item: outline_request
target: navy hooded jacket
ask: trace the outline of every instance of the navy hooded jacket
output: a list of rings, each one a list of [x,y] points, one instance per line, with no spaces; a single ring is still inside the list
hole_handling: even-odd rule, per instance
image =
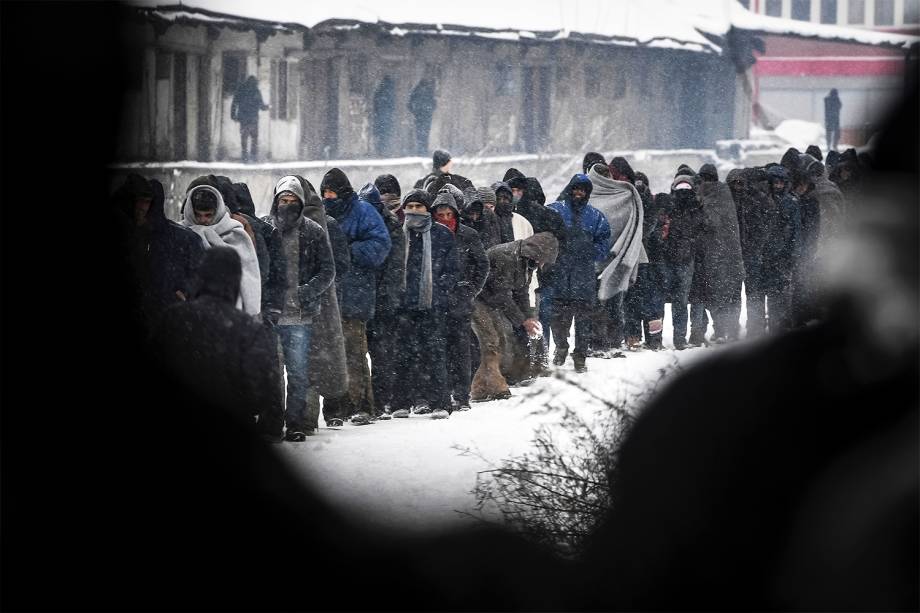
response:
[[[605,215],[588,203],[593,187],[589,178],[583,174],[576,174],[572,178],[565,190],[567,194],[565,200],[551,204],[550,208],[558,213],[564,222],[567,230],[567,239],[560,244],[560,250],[549,285],[553,295],[556,299],[592,302],[596,295],[596,280],[595,263],[603,260],[608,255],[611,244],[611,230]],[[572,195],[572,189],[577,186],[583,187],[587,193],[584,201],[575,201]]]

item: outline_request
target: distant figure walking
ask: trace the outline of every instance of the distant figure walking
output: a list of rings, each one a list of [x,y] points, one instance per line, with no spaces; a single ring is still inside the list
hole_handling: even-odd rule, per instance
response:
[[[241,138],[242,161],[256,161],[258,146],[258,114],[260,110],[266,110],[270,108],[264,102],[258,87],[258,82],[255,76],[250,76],[241,83],[234,96],[231,107],[231,119],[239,121]],[[247,137],[250,141],[251,150],[247,150]]]
[[[825,122],[827,145],[828,151],[836,151],[840,135],[840,110],[842,106],[837,89],[834,87],[824,99],[825,109]]]

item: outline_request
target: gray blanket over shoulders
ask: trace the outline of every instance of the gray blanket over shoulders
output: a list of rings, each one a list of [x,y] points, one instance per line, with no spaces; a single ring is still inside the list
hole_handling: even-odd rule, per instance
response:
[[[606,300],[621,292],[626,291],[636,280],[639,264],[649,262],[642,241],[643,208],[641,198],[634,186],[628,182],[618,181],[600,175],[592,168],[588,175],[592,182],[593,188],[589,203],[603,213],[607,219],[611,229],[611,249],[607,257],[596,265],[600,273],[599,299]]]

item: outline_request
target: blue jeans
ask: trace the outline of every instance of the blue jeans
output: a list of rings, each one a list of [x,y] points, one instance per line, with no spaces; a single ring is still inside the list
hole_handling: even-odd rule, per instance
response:
[[[308,371],[311,333],[311,324],[296,324],[294,325],[278,325],[276,329],[281,343],[285,368],[287,375],[287,384],[285,408],[285,422],[288,430],[303,431],[307,424],[307,395],[309,384],[309,375]]]

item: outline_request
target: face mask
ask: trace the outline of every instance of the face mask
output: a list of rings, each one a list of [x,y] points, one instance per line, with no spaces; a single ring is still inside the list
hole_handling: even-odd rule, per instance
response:
[[[512,200],[512,204],[516,205],[517,204],[518,204],[521,199],[521,195],[513,195]]]
[[[277,210],[277,218],[278,220],[284,228],[290,228],[295,226],[301,217],[301,206],[298,204],[281,204]]]

